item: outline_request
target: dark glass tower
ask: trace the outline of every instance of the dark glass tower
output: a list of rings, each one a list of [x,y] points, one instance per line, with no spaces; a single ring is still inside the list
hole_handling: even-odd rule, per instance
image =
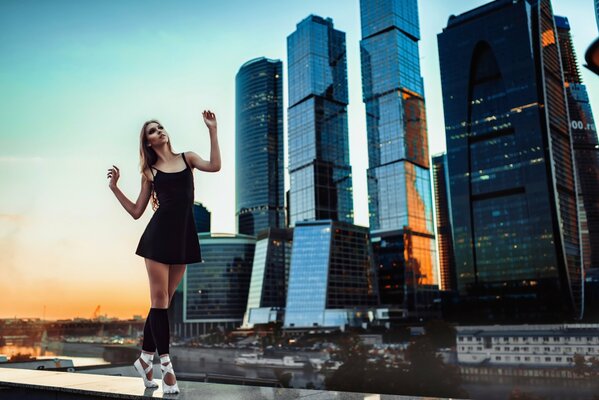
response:
[[[290,225],[294,226],[296,221],[328,219],[353,222],[353,203],[351,170],[349,158],[347,112],[348,96],[346,60],[345,33],[334,29],[332,20],[312,15],[297,24],[297,30],[287,37],[289,97],[288,120],[289,169],[290,177]]]
[[[460,15],[450,17],[446,28],[438,36],[445,119],[448,168],[454,251],[459,293],[464,306],[463,320],[509,320],[527,322],[581,318],[583,300],[579,226],[577,213],[576,182],[567,106],[556,32],[550,2],[546,0],[498,0]]]
[[[449,197],[447,181],[448,183],[446,152],[432,157],[434,190],[435,196],[437,238],[439,259],[440,281],[440,288],[443,290],[449,290],[453,291],[457,290],[457,280],[455,272],[455,264],[453,252],[453,246],[451,226]]]
[[[273,60],[262,57],[251,60],[242,65],[236,77],[236,209],[239,233],[253,235],[271,227],[280,228],[285,227],[283,142],[282,64],[281,60]]]
[[[420,74],[418,41],[419,37],[418,9],[416,0],[360,0],[362,38],[360,43],[361,53],[363,98],[366,107],[369,164],[367,175],[369,202],[369,220],[374,249],[375,263],[378,267],[381,304],[399,306],[414,316],[420,316],[430,303],[430,296],[424,294],[438,285],[429,163],[423,84]]]
[[[199,202],[194,202],[193,207],[193,212],[195,225],[197,233],[206,232],[211,232],[211,213]]]
[[[199,324],[205,334],[205,328],[211,328],[215,326],[222,326],[228,328],[237,328],[242,322],[247,302],[256,241],[254,236],[239,234],[222,234],[200,233],[198,238],[202,244],[203,263],[190,264],[185,272],[183,317],[186,324]]]
[[[599,143],[597,137],[597,133],[586,87],[582,82],[570,33],[570,26],[567,18],[556,16],[555,20],[558,34],[567,98],[577,175],[579,208],[583,254],[582,260],[585,271],[592,269],[599,268]]]

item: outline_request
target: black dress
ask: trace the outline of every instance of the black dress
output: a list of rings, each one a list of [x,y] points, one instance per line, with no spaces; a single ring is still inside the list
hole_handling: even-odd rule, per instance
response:
[[[154,178],[153,185],[160,205],[149,222],[140,240],[135,253],[140,256],[166,264],[189,264],[203,261],[193,216],[194,186],[192,169],[188,164],[183,153],[180,153],[187,167],[183,171],[171,173],[163,172],[156,169],[156,174],[152,171]]]

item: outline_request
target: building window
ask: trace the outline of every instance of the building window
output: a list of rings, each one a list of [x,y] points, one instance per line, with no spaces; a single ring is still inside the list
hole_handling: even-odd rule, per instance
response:
[[[497,356],[494,358],[498,361],[501,361],[501,356]]]
[[[545,357],[545,361],[548,362],[552,361],[551,360],[551,357]]]

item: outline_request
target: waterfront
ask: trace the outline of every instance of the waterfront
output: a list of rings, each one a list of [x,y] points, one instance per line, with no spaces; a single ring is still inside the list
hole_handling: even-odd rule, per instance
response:
[[[309,368],[303,369],[291,369],[267,367],[239,366],[234,363],[235,357],[252,351],[246,349],[226,348],[214,348],[171,346],[171,353],[178,372],[183,376],[224,375],[253,379],[277,380],[281,373],[287,372],[291,374],[290,385],[295,388],[305,388],[326,389],[324,385],[324,374]],[[462,386],[472,399],[499,400],[506,400],[515,389],[525,393],[531,393],[544,400],[559,400],[564,399],[581,400],[592,399],[599,390],[598,384],[589,379],[576,379],[525,377],[518,377],[462,374]],[[106,350],[105,345],[94,343],[69,343],[53,341],[47,343],[47,350],[38,347],[18,346],[5,346],[0,349],[0,354],[9,355],[19,352],[33,355],[40,358],[58,357],[71,359],[76,367],[95,365],[104,366],[111,364],[103,358]],[[308,358],[325,358],[327,353],[316,351],[286,351],[276,350],[269,353],[274,357],[280,357],[291,354]],[[132,368],[125,376],[136,376]],[[110,346],[111,351],[118,351],[118,347]],[[123,350],[130,350],[130,346],[123,346]],[[102,373],[101,367],[96,373]]]

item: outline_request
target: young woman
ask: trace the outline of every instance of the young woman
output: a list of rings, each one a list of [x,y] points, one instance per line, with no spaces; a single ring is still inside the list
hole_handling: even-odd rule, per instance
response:
[[[162,125],[156,120],[147,121],[141,129],[140,140],[141,190],[136,203],[129,200],[116,185],[120,175],[119,167],[114,166],[108,170],[109,186],[125,210],[135,219],[140,218],[152,197],[152,207],[155,212],[142,235],[135,253],[144,257],[150,286],[151,307],[145,323],[141,356],[134,362],[134,367],[140,374],[147,388],[159,387],[152,379],[152,360],[157,349],[161,363],[163,393],[180,393],[169,355],[169,346],[170,334],[167,310],[173,295],[183,276],[187,264],[202,262],[201,252],[196,232],[192,211],[194,198],[193,168],[208,172],[216,172],[220,170],[220,153],[217,137],[217,124],[215,115],[210,111],[203,111],[203,119],[209,131],[211,142],[210,161],[206,161],[194,152],[174,153],[171,146],[170,138]]]

